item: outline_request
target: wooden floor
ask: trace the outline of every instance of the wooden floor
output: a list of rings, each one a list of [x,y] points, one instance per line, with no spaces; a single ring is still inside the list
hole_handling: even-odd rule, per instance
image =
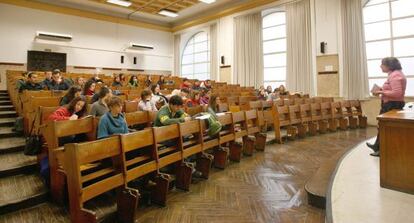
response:
[[[376,135],[376,128],[340,131],[288,142],[282,145],[277,144],[267,145],[265,152],[257,152],[251,157],[244,157],[239,164],[233,162],[224,170],[214,169],[209,179],[191,185],[190,192],[175,190],[169,194],[167,206],[163,208],[156,206],[143,207],[138,210],[137,218],[138,222],[154,223],[159,222],[190,222],[209,223],[218,222],[222,223],[231,222],[240,223],[255,222],[290,222],[294,223],[305,222],[311,223],[316,222],[324,222],[325,215],[324,210],[318,209],[308,205],[304,186],[306,182],[316,171],[321,163],[327,160],[332,156],[350,149],[361,141]],[[69,222],[68,212],[49,203],[45,203],[35,207],[0,216],[0,222]]]

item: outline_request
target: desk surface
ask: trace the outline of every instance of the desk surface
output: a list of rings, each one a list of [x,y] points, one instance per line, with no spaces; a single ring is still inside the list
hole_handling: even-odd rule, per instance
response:
[[[377,116],[377,119],[383,121],[388,121],[386,120],[394,121],[413,122],[414,122],[414,112],[410,111],[411,112],[406,111],[402,111],[395,110],[388,112],[381,115]]]

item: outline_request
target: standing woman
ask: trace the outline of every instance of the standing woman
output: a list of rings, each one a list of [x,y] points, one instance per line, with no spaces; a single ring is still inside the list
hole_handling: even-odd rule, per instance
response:
[[[382,60],[381,68],[383,73],[388,73],[387,81],[383,84],[382,88],[372,93],[376,96],[381,96],[381,107],[380,114],[382,114],[392,110],[401,110],[405,104],[404,99],[407,81],[405,75],[403,74],[401,65],[398,59],[394,57],[387,57]],[[369,155],[375,156],[379,156],[380,142],[379,133],[374,144],[367,143],[367,146],[375,152]]]

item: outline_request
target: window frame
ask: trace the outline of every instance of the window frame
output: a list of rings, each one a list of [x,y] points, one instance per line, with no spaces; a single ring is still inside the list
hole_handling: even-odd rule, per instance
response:
[[[206,79],[210,79],[211,75],[210,67],[211,63],[211,59],[210,56],[211,52],[210,45],[210,37],[208,32],[206,31],[200,31],[195,33],[187,40],[187,41],[182,51],[181,56],[180,64],[181,72],[181,77],[184,77],[190,79],[195,79],[196,75],[206,75]],[[207,53],[207,60],[205,61],[199,62],[195,62],[195,55],[200,54],[202,53]],[[196,65],[200,65],[198,64],[207,64],[207,72],[196,72],[195,69]],[[195,51],[195,44],[206,43],[207,45],[207,50],[201,51]],[[207,37],[207,40],[205,40],[197,42],[195,41],[195,37],[201,33],[205,33]],[[191,74],[183,74],[183,68],[184,66],[188,66],[190,65],[194,66],[193,67],[192,72]],[[184,63],[183,60],[184,56],[189,56],[190,54],[193,58],[192,63]],[[193,41],[192,45],[193,49],[191,53],[187,54],[185,54],[185,52],[191,41]]]

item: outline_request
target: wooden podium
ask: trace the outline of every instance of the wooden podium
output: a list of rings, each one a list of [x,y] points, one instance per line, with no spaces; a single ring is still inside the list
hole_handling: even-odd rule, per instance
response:
[[[380,145],[380,183],[381,187],[400,191],[408,193],[414,194],[414,112],[409,113],[405,112],[391,111],[377,117],[379,123]]]

